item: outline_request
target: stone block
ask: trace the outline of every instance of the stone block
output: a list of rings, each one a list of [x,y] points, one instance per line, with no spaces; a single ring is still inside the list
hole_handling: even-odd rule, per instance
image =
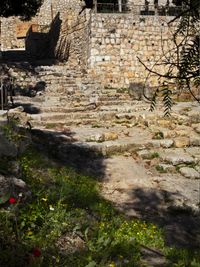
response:
[[[174,146],[177,148],[182,148],[186,147],[190,145],[190,139],[187,137],[178,137],[174,139]]]

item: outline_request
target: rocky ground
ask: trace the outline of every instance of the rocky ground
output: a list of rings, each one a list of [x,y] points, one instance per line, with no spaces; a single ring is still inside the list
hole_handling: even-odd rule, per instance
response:
[[[75,74],[66,76],[62,75],[62,68],[57,67],[56,72],[50,67],[45,69],[40,67],[40,80],[46,83],[47,88],[36,93],[34,97],[17,95],[14,99],[15,109],[8,112],[9,116],[19,117],[23,121],[23,125],[30,130],[34,141],[38,144],[38,148],[45,150],[51,156],[80,170],[99,177],[102,187],[102,195],[112,201],[116,207],[132,217],[137,217],[154,222],[163,227],[166,232],[166,239],[169,244],[191,247],[200,247],[200,219],[199,215],[200,205],[200,105],[195,102],[178,102],[173,106],[170,118],[165,118],[160,104],[154,112],[149,112],[149,104],[143,101],[133,100],[128,90],[94,88],[93,84],[77,85],[77,79]]]
[[[150,105],[143,102],[135,102],[135,113],[116,113],[114,119],[111,119],[110,124],[105,119],[105,127],[103,119],[92,124],[82,125],[65,125],[64,123],[50,126],[43,123],[32,128],[33,139],[39,143],[41,147],[47,150],[49,155],[65,162],[82,171],[98,176],[101,182],[103,196],[112,201],[116,207],[132,217],[138,217],[156,223],[165,229],[167,242],[171,245],[177,245],[191,247],[200,246],[200,221],[199,217],[200,189],[200,107],[195,103],[179,103],[175,105],[170,118],[164,118],[160,110],[151,113],[147,112]],[[27,119],[31,118],[17,107],[16,112]],[[120,122],[116,121],[120,116]]]

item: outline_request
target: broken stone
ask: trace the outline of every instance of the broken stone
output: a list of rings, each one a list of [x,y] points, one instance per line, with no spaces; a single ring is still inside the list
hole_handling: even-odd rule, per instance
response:
[[[188,167],[183,167],[179,169],[179,172],[184,176],[187,178],[194,179],[199,179],[200,177],[199,171],[198,173],[194,168]]]

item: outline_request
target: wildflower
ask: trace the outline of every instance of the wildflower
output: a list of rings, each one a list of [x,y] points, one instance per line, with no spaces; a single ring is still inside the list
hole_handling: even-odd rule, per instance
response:
[[[41,255],[41,250],[39,248],[35,247],[34,249],[33,247],[32,253],[34,256],[35,257],[40,257]]]
[[[9,198],[9,203],[12,204],[16,204],[17,200],[16,198],[12,197]]]

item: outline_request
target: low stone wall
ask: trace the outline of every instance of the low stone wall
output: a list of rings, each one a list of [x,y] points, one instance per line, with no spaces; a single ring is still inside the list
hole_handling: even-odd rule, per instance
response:
[[[91,25],[91,33],[89,45],[90,54],[88,60],[88,66],[91,74],[99,77],[105,86],[118,87],[128,87],[132,83],[144,83],[146,75],[145,69],[139,61],[139,57],[143,62],[149,66],[152,66],[162,57],[163,53],[162,48],[165,52],[172,46],[172,42],[170,42],[174,26],[169,27],[167,23],[172,17],[146,16],[135,16],[132,14],[97,14],[93,13]],[[149,86],[154,86],[157,82],[157,78],[151,77]]]

